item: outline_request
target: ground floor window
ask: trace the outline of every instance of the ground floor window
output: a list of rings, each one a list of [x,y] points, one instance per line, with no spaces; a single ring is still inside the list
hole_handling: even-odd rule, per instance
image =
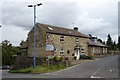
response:
[[[60,55],[64,55],[64,50],[65,49],[61,48],[60,53]]]
[[[85,54],[85,47],[81,47],[81,53],[84,54]]]

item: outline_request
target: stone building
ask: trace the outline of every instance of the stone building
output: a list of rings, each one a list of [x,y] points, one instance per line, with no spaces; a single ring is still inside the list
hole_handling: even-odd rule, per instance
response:
[[[69,57],[70,59],[74,59],[75,55],[77,60],[78,58],[79,60],[80,55],[83,54],[89,55],[90,54],[97,54],[106,53],[107,51],[107,47],[104,45],[102,43],[93,41],[89,35],[81,34],[83,33],[78,32],[78,28],[76,27],[73,28],[75,29],[70,29],[54,26],[45,24],[37,23],[36,26],[37,33],[36,34],[36,39],[37,37],[36,44],[36,48],[37,52],[36,55],[39,59],[39,57],[56,56],[59,55],[65,57]],[[34,50],[33,45],[34,45],[33,42],[34,37],[33,34],[34,30],[33,29],[28,33],[28,37],[26,43],[23,45],[26,46],[21,48],[25,51],[23,51],[23,55],[24,53],[29,57],[33,57]]]
[[[92,37],[91,34],[89,39],[88,46],[88,50],[89,54],[99,55],[102,54],[107,54],[107,49],[108,47],[102,43],[96,40],[98,39],[96,37]]]

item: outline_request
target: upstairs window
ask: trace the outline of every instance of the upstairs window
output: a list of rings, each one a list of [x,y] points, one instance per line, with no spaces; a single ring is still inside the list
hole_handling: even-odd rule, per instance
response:
[[[64,41],[64,36],[62,34],[60,37],[60,41]]]
[[[79,39],[80,38],[76,37],[76,43],[79,43]]]
[[[64,55],[64,50],[65,49],[61,48],[60,53],[60,55]]]

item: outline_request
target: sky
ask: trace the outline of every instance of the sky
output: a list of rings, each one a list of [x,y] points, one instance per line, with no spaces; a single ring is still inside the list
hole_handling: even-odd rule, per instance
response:
[[[93,34],[92,35],[102,39],[104,41],[108,40],[107,39],[107,35],[110,34],[111,34],[112,39],[117,42],[118,34],[118,1],[120,0],[34,0],[34,3],[33,0],[10,0],[6,1],[0,1],[0,15],[2,15],[0,18],[0,25],[2,25],[2,27],[0,29],[0,41],[6,40],[6,39],[10,41],[12,44],[18,46],[22,39],[23,40],[25,41],[27,39],[27,35],[33,26],[33,8],[28,8],[27,5],[32,4],[42,3],[44,5],[37,7],[37,22],[45,24],[53,25],[57,26],[62,27],[73,29],[74,26],[76,26],[79,28],[79,32],[80,32],[87,35],[89,34]]]

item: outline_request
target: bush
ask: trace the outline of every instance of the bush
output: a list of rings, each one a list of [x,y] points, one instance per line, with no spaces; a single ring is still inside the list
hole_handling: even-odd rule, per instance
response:
[[[55,58],[53,57],[49,57],[49,60],[53,60]]]
[[[69,60],[69,58],[68,57],[64,57],[64,60]]]
[[[92,55],[88,55],[89,60],[90,59],[94,59],[94,56]]]
[[[54,61],[62,61],[62,57],[60,56],[55,56],[54,59]]]

